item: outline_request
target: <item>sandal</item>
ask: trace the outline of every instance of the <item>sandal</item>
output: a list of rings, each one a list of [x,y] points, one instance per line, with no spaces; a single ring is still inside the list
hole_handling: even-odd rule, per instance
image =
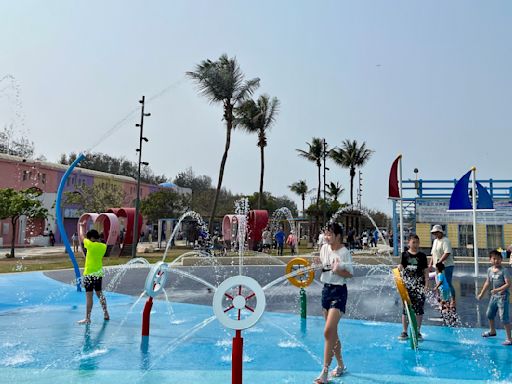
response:
[[[502,344],[502,345],[507,346],[511,346],[512,344],[512,340],[508,339],[506,339]]]
[[[485,338],[492,337],[494,337],[498,334],[494,333],[491,333],[490,331],[487,331],[483,332],[481,336]]]
[[[331,376],[334,377],[339,377],[343,375],[347,371],[347,367],[345,366],[342,367],[338,366],[332,371],[331,372]]]
[[[320,374],[313,382],[315,384],[327,384],[329,383],[328,376],[328,367],[324,367],[324,368]]]
[[[407,340],[409,338],[407,332],[402,332],[398,338],[400,340]]]

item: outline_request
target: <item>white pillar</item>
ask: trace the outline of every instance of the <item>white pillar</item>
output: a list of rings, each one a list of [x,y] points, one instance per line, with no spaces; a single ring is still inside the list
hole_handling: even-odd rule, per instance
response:
[[[472,173],[473,171],[472,180],[472,200],[473,222],[473,233],[474,239],[473,243],[474,255],[474,271],[475,277],[478,277],[478,247],[477,224],[476,217],[477,211],[476,188],[476,167],[472,167]]]
[[[403,217],[403,200],[402,179],[402,157],[400,154],[399,167],[399,182],[400,204],[400,246],[399,257],[404,250],[404,238]]]

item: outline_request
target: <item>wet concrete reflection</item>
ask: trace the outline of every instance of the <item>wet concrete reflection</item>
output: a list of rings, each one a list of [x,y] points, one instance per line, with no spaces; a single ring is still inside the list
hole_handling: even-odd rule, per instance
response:
[[[355,275],[348,287],[349,292],[346,317],[376,321],[400,322],[402,308],[389,267],[358,266],[355,271]],[[482,287],[488,265],[481,265],[478,279],[473,278],[473,265],[456,266],[453,279],[457,300],[457,312],[463,326],[476,327],[487,327],[485,313],[489,298],[485,297],[480,301],[476,300],[476,293]],[[170,301],[210,305],[214,294],[199,283],[181,276],[173,276],[167,283],[166,290]],[[267,310],[286,313],[295,312],[299,317],[299,290],[285,281],[267,291]],[[238,274],[238,266],[220,266],[218,267],[177,267],[204,279],[217,287],[225,278]],[[117,292],[133,295],[140,295],[148,271],[147,267],[128,270],[115,289]],[[284,266],[244,266],[243,273],[256,279],[262,286],[284,275]],[[308,300],[308,315],[321,315],[320,295],[322,286],[318,283],[314,283],[306,289]],[[436,304],[426,302],[425,308],[424,324],[441,325],[442,321]],[[54,271],[45,273],[55,279],[65,282],[72,280],[72,271]],[[116,274],[109,272],[104,280],[105,287]]]

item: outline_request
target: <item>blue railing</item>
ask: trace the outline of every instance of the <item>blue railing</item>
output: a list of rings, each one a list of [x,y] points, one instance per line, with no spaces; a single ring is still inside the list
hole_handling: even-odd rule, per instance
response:
[[[427,180],[420,179],[416,180],[402,180],[402,188],[404,197],[415,198],[417,197],[422,198],[434,197],[439,198],[450,198],[453,189],[458,180],[457,179],[447,180]],[[512,199],[512,180],[490,179],[485,180],[476,180],[487,188],[492,198],[501,199]],[[409,193],[414,190],[414,193]]]
[[[436,199],[449,199],[458,180],[459,179],[439,180],[423,180],[425,179],[409,180],[402,180],[402,187],[403,201],[414,205],[414,207],[408,205],[407,210],[410,219],[415,213],[415,204],[417,199],[429,198]],[[481,180],[477,179],[477,181],[486,187],[491,196],[495,200],[512,200],[512,180],[493,179]],[[394,238],[394,254],[398,255],[398,214],[399,207],[395,199],[393,202],[393,218],[392,223]],[[415,218],[412,220],[415,222]]]

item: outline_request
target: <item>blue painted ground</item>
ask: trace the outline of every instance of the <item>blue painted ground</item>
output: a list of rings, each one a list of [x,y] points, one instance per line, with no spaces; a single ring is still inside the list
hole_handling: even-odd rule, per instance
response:
[[[193,382],[214,384],[231,382],[230,369],[232,331],[225,330],[212,316],[212,307],[156,301],[151,318],[151,334],[148,351],[142,351],[140,334],[143,299],[131,309],[137,298],[113,293],[107,293],[112,320],[104,323],[97,300],[93,312],[93,323],[89,328],[75,324],[84,316],[84,294],[75,292],[74,287],[54,281],[40,273],[0,274],[0,383],[174,383]],[[500,346],[504,336],[501,329],[497,338],[488,340],[480,337],[481,329],[453,329],[442,327],[424,327],[425,340],[416,354],[408,344],[397,340],[401,325],[344,319],[339,326],[349,373],[332,383],[439,383],[453,383],[512,382],[512,348]],[[298,315],[267,313],[256,326],[244,332],[244,383],[311,383],[320,368],[323,344],[323,319],[316,317],[308,317],[307,324],[301,323]]]

